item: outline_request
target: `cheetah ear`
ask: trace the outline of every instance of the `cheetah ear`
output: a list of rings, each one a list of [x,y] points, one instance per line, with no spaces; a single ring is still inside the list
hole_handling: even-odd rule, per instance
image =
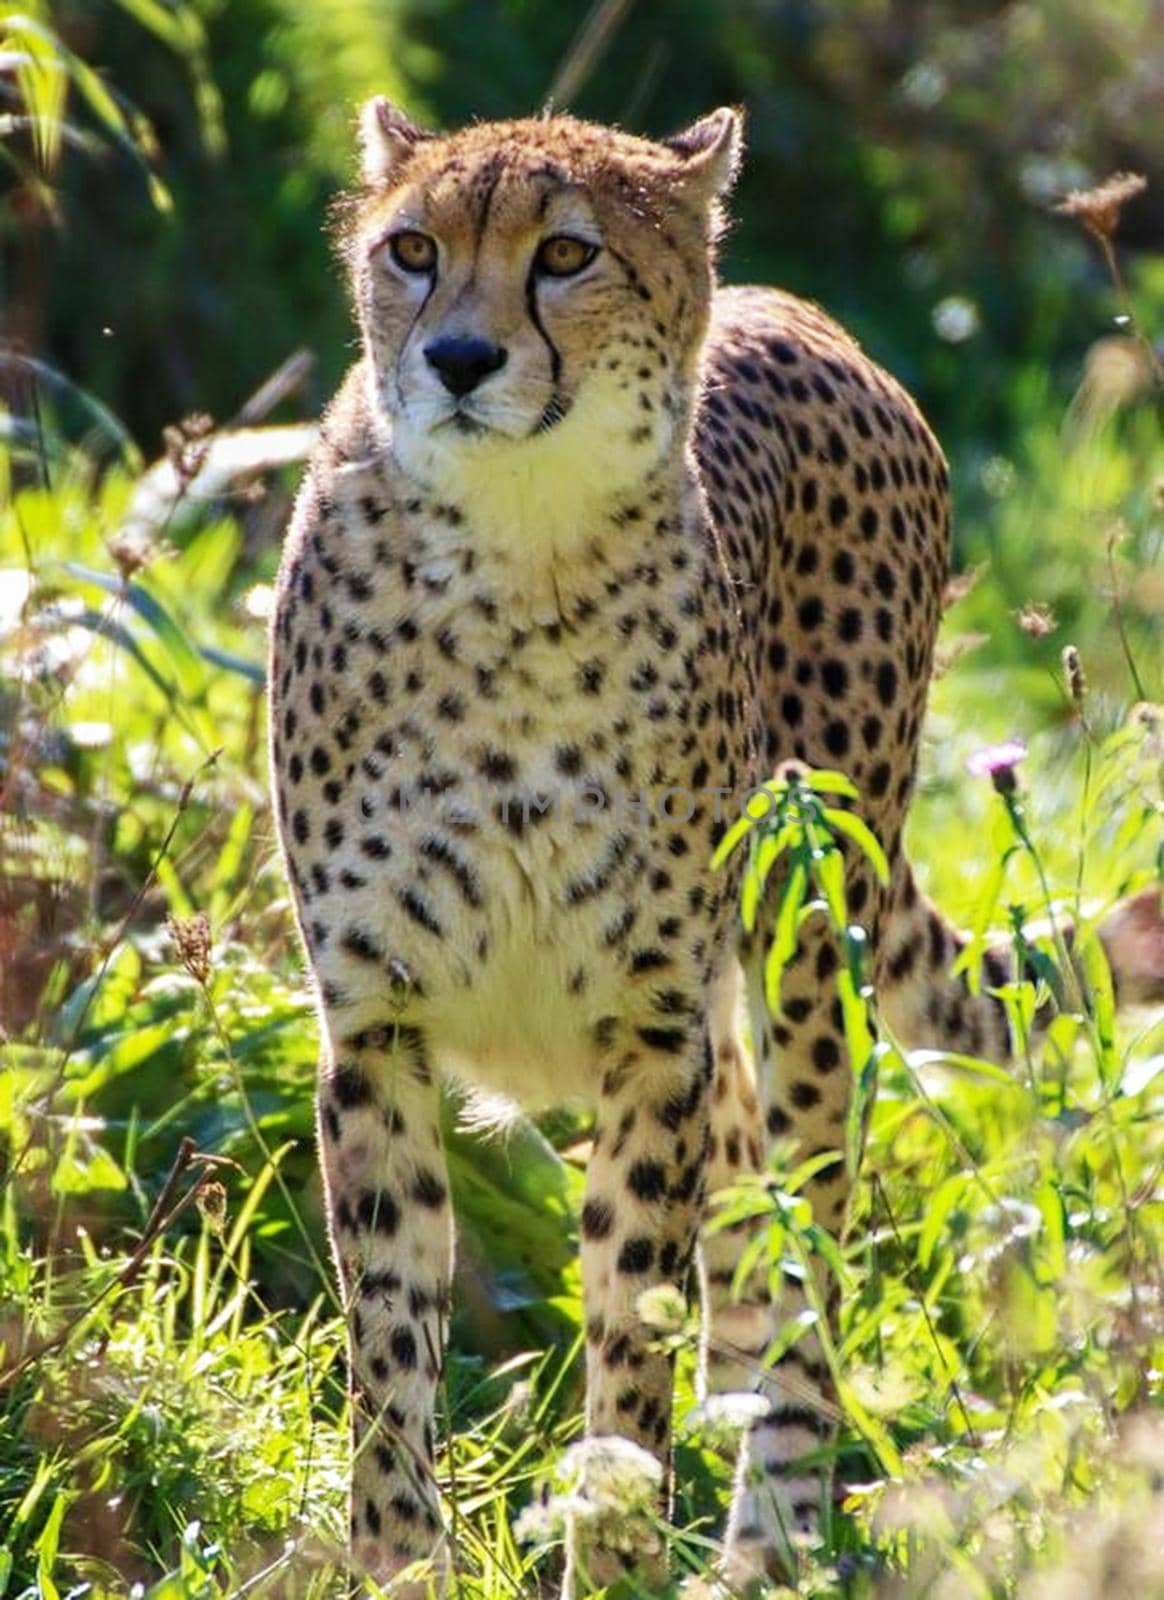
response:
[[[662,142],[679,160],[676,180],[679,185],[709,203],[729,189],[737,176],[743,152],[743,115],[735,108],[723,107],[695,121],[687,129]]]
[[[359,120],[359,138],[361,153],[361,170],[364,183],[370,187],[381,187],[391,182],[418,145],[434,136],[418,127],[383,96],[375,96],[363,106]]]

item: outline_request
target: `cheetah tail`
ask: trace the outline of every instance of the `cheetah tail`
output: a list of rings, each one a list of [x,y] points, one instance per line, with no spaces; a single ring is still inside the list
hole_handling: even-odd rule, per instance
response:
[[[1015,965],[1014,941],[1004,939],[988,947],[982,958],[980,992],[972,994],[965,971],[950,971],[969,942],[916,887],[910,868],[903,860],[901,875],[895,880],[878,986],[879,1008],[891,1032],[904,1046],[944,1049],[1005,1063],[1014,1054],[1003,1002],[989,992],[1011,981]],[[1096,927],[1110,966],[1117,1002],[1122,1006],[1164,1004],[1164,895],[1157,884],[1117,903]],[[1031,942],[1050,933],[1049,925],[1032,923],[1023,932]],[[1062,919],[1058,928],[1070,950],[1075,937],[1071,919]],[[1034,1019],[1037,1033],[1055,1012],[1049,1005]]]

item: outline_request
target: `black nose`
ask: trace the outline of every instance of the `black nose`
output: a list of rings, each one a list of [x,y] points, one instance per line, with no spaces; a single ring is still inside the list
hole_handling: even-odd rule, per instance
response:
[[[437,373],[444,387],[454,396],[462,396],[472,391],[488,376],[502,367],[507,360],[507,351],[480,337],[449,337],[439,338],[429,343],[424,350],[425,359]]]

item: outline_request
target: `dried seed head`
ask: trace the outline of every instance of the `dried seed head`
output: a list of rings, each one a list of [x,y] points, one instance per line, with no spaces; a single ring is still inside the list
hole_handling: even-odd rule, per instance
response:
[[[205,985],[210,977],[211,969],[210,957],[211,943],[209,923],[205,913],[199,912],[194,917],[182,919],[171,917],[167,925],[177,958],[191,976],[201,985]]]
[[[1065,677],[1071,697],[1077,707],[1082,707],[1087,693],[1087,683],[1077,648],[1070,644],[1064,647],[1061,658]]]
[[[972,592],[986,571],[986,563],[982,562],[967,568],[963,572],[948,579],[943,590],[942,603],[943,611],[949,610]]]
[[[1116,173],[1089,190],[1071,192],[1054,208],[1058,213],[1077,219],[1089,233],[1099,240],[1109,242],[1117,231],[1123,206],[1147,189],[1147,179],[1140,174],[1128,173]]]
[[[1044,638],[1058,627],[1058,622],[1053,612],[1047,606],[1032,602],[1028,603],[1015,613],[1020,629],[1031,638]]]
[[[1129,712],[1126,720],[1128,725],[1142,729],[1145,735],[1143,749],[1145,756],[1158,761],[1164,761],[1164,706],[1148,702],[1138,702]]]
[[[966,655],[988,643],[990,635],[980,632],[970,632],[947,637],[935,649],[933,669],[933,678],[938,679],[944,676]]]
[[[180,488],[184,491],[202,469],[209,451],[214,426],[212,418],[204,413],[193,413],[175,425],[167,426],[163,431],[165,453],[176,475]]]
[[[145,532],[139,529],[126,529],[112,538],[107,546],[123,580],[127,582],[152,562],[160,550]]]
[[[217,1181],[210,1180],[202,1182],[196,1193],[196,1203],[210,1231],[216,1235],[221,1235],[224,1230],[227,1216],[227,1197],[225,1187]]]
[[[1164,707],[1151,702],[1137,702],[1129,712],[1127,718],[1129,724],[1144,727],[1153,734],[1164,727]]]

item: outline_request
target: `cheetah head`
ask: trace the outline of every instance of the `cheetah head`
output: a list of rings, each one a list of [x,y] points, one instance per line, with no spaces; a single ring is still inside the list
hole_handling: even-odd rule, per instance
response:
[[[610,493],[639,482],[687,430],[699,353],[709,310],[722,197],[739,165],[740,119],[732,109],[713,112],[671,140],[656,143],[565,117],[477,125],[444,137],[425,133],[378,97],[362,112],[363,188],[351,206],[343,243],[351,272],[376,420],[403,472],[428,485],[495,483],[499,474],[552,480],[559,494],[594,483]]]

